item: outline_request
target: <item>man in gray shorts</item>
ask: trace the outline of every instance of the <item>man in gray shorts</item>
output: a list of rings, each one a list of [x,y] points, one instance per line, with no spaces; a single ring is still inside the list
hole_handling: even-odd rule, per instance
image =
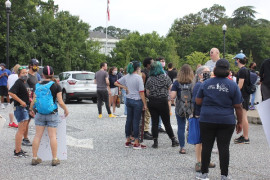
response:
[[[109,115],[109,117],[116,117],[116,116],[112,114],[109,105],[109,94],[111,93],[110,91],[108,75],[107,70],[107,63],[104,62],[100,64],[100,67],[101,69],[95,73],[95,77],[94,81],[96,85],[97,83],[97,103],[99,116],[97,117],[102,118],[102,101],[105,102],[106,108]]]

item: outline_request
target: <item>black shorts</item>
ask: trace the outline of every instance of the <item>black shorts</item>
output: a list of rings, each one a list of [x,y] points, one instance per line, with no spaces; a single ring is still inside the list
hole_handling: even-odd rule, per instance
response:
[[[7,86],[0,86],[0,96],[8,96],[8,91]]]
[[[245,96],[247,97],[243,97],[244,101],[242,103],[243,108],[247,111],[249,110],[249,108],[250,96]]]

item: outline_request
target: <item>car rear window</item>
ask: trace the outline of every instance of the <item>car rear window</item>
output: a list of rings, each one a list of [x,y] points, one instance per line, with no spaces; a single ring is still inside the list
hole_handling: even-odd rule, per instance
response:
[[[74,79],[81,80],[93,80],[94,78],[94,74],[86,73],[78,73],[76,74],[72,74],[72,78]]]

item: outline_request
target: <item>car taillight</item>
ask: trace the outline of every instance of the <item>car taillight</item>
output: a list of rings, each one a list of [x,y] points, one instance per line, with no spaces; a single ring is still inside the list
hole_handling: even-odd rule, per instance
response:
[[[67,82],[71,85],[75,85],[76,83],[76,81],[74,80],[68,80]]]

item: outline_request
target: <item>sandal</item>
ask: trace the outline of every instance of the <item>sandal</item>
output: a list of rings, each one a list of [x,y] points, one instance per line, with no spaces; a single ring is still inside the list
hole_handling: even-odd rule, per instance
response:
[[[186,154],[186,150],[183,148],[181,148],[179,152],[181,154]]]

